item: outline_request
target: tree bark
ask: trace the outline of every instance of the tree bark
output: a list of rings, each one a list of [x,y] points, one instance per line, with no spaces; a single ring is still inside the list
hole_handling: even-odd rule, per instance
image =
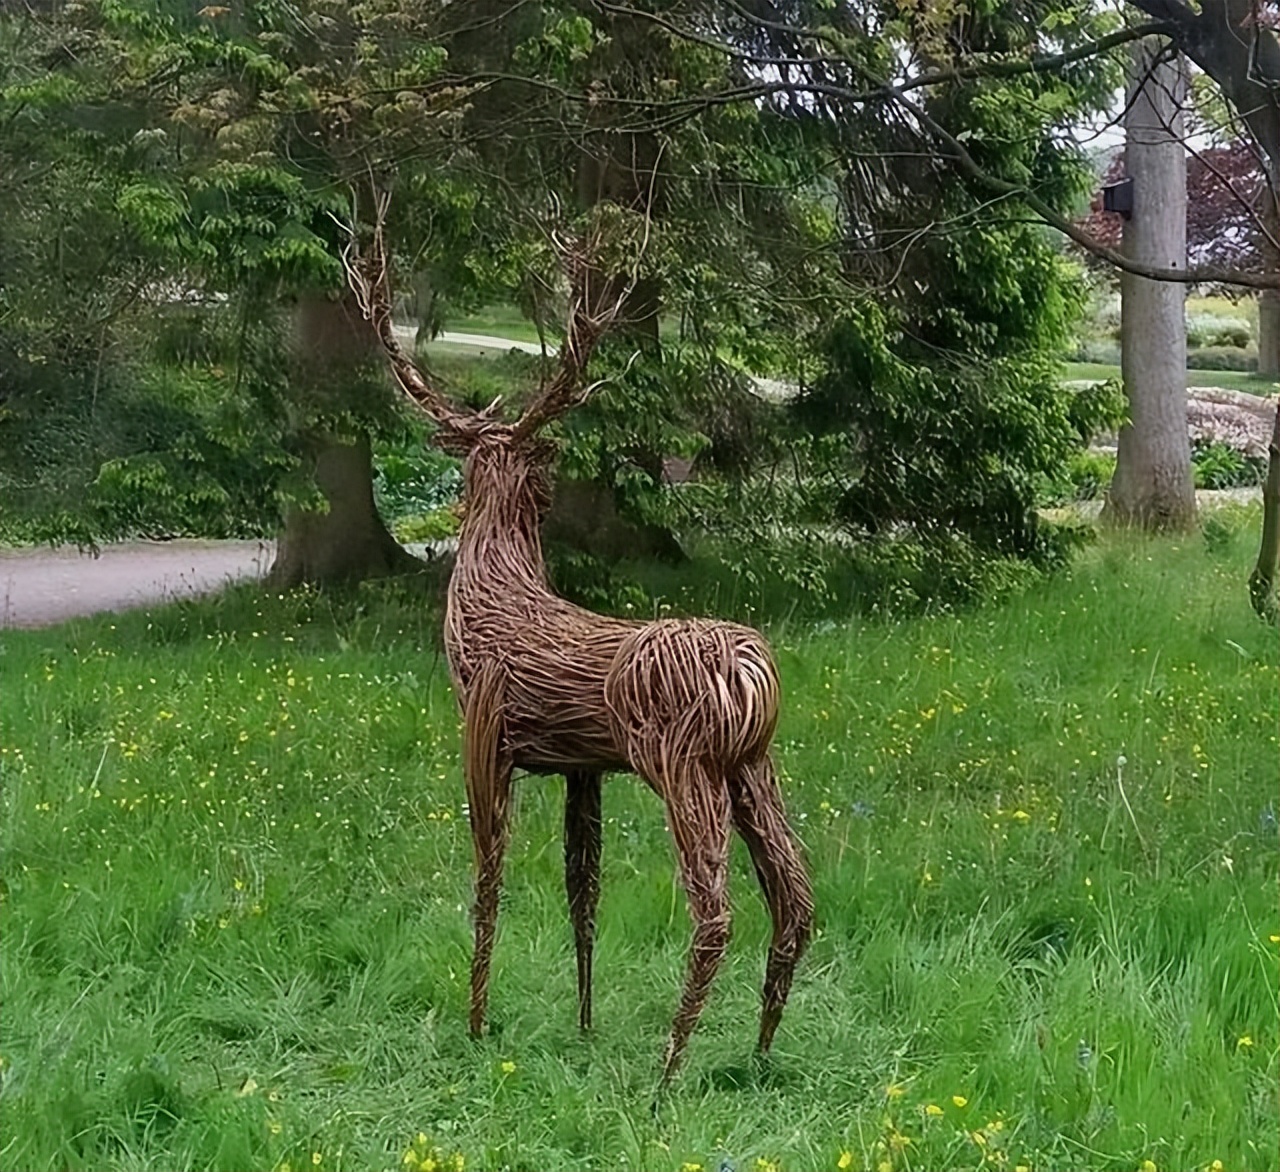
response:
[[[284,527],[278,539],[276,559],[266,581],[272,589],[285,589],[305,583],[332,584],[422,570],[423,564],[402,548],[388,531],[376,509],[373,498],[371,448],[366,436],[352,442],[313,432],[305,437],[309,470],[329,505],[325,512],[291,507],[286,512]]]
[[[277,545],[277,555],[266,581],[271,589],[284,589],[305,583],[324,584],[354,581],[423,569],[423,565],[396,542],[377,512],[373,494],[371,446],[367,434],[339,434],[311,427],[300,438],[306,471],[328,504],[322,511],[288,507]],[[314,403],[341,410],[344,398],[371,385],[372,371],[380,369],[375,337],[348,295],[338,302],[317,294],[301,298],[295,312],[291,373],[298,386],[314,396]]]
[[[1275,423],[1269,450],[1268,470],[1263,487],[1264,513],[1259,555],[1249,581],[1250,600],[1254,610],[1264,621],[1275,623],[1280,615],[1277,605],[1275,579],[1280,556],[1280,406],[1278,404]]]
[[[1263,290],[1259,300],[1259,346],[1258,373],[1265,377],[1280,379],[1280,290]],[[1280,157],[1268,169],[1270,180],[1263,197],[1265,201],[1263,221],[1268,233],[1264,237],[1261,250],[1267,270],[1274,273],[1280,272],[1280,242],[1280,228]]]
[[[1187,423],[1186,376],[1185,287],[1178,283],[1154,281],[1126,272],[1121,275],[1121,327],[1122,375],[1131,419],[1120,431],[1116,469],[1103,511],[1104,522],[1119,526],[1137,526],[1150,530],[1182,530],[1195,524],[1195,501]],[[1132,217],[1125,222],[1122,249],[1130,258],[1166,268],[1186,268],[1186,188],[1181,105],[1188,85],[1184,59],[1156,64],[1163,43],[1156,37],[1135,43],[1126,117],[1126,168],[1135,185]]]

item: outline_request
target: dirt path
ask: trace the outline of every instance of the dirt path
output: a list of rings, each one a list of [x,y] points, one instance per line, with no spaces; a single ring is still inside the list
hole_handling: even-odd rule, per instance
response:
[[[133,542],[103,547],[98,558],[70,549],[0,550],[0,628],[48,626],[73,617],[108,611],[120,611],[159,601],[166,601],[213,592],[238,579],[263,576],[275,556],[273,543],[256,541],[175,541],[171,542]]]

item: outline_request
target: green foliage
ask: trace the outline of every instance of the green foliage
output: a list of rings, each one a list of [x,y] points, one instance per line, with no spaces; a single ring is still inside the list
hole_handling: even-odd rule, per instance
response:
[[[681,1076],[652,1111],[657,1073],[690,937],[661,803],[634,778],[617,777],[606,792],[603,892],[595,954],[595,1031],[579,1037],[561,858],[563,795],[560,779],[524,777],[518,787],[492,988],[493,1033],[478,1043],[466,1036],[472,845],[464,814],[457,709],[438,650],[439,611],[406,584],[265,598],[256,590],[4,636],[0,844],[5,859],[0,940],[0,1128],[12,1168],[402,1168],[436,1148],[474,1168],[734,1168],[837,1169],[845,1151],[855,1171],[909,1151],[913,1169],[1011,1168],[1270,1168],[1277,1129],[1275,978],[1280,957],[1274,788],[1276,667],[1273,634],[1256,622],[1241,591],[1259,518],[1256,508],[1225,522],[1213,552],[1198,540],[1100,542],[1063,574],[997,608],[904,621],[781,622],[771,630],[786,697],[775,746],[789,809],[814,875],[820,929],[799,972],[770,1063],[751,1061],[769,922],[746,851],[733,848],[733,942]]]
[[[1072,502],[1097,500],[1104,495],[1113,477],[1116,465],[1116,453],[1090,450],[1074,453],[1062,471],[1055,476],[1046,479],[1040,493],[1040,503],[1047,506],[1058,506]]]
[[[329,192],[312,192],[300,178],[279,169],[250,164],[223,163],[181,187],[163,179],[132,182],[123,187],[118,199],[118,212],[141,246],[155,250],[159,257],[201,272],[217,288],[250,292],[283,284],[295,287],[338,287],[342,279],[335,217],[346,215],[347,202]]]
[[[1192,464],[1196,487],[1204,489],[1223,489],[1241,487],[1253,487],[1261,484],[1266,474],[1267,463],[1265,459],[1248,457],[1228,445],[1216,441],[1209,443],[1192,443]]]
[[[393,535],[402,543],[437,542],[456,536],[459,530],[461,520],[456,506],[443,506],[429,512],[406,515],[396,520],[392,526]]]
[[[1187,367],[1194,370],[1215,371],[1257,372],[1258,364],[1258,355],[1256,349],[1242,350],[1233,346],[1207,346],[1197,349],[1187,350]]]
[[[374,490],[379,512],[390,521],[413,514],[429,513],[452,505],[458,500],[461,490],[461,474],[459,461],[425,445],[419,431],[395,447],[385,447],[375,454]]]
[[[1245,349],[1249,347],[1253,339],[1253,332],[1249,322],[1239,318],[1234,319],[1215,314],[1187,315],[1187,345],[1191,348],[1218,347]]]
[[[168,320],[165,351],[176,362],[156,362],[145,339],[137,339],[133,356],[117,353],[105,371],[60,371],[64,380],[53,395],[37,384],[12,395],[0,427],[0,444],[8,456],[0,480],[4,502],[0,515],[0,531],[6,541],[96,542],[131,537],[235,537],[264,535],[278,523],[280,487],[297,462],[282,445],[282,424],[262,408],[272,389],[252,365],[230,370],[218,364],[234,323],[224,320],[221,329],[209,327],[210,312],[183,311]]]
[[[957,532],[996,556],[1052,557],[1050,537],[1041,533],[1035,512],[1037,488],[1116,415],[1114,386],[1078,393],[1061,388],[1054,358],[1070,324],[1070,278],[1043,243],[1015,228],[1018,248],[993,250],[990,238],[980,237],[975,255],[958,242],[948,246],[967,261],[952,268],[987,293],[968,302],[943,296],[934,311],[923,305],[897,308],[869,301],[856,305],[830,333],[827,371],[796,405],[801,421],[843,439],[844,488],[837,504],[838,515],[858,533],[891,534],[903,526],[921,534]],[[1004,284],[1001,293],[984,285],[977,268],[995,256],[999,270],[1024,265],[1026,281]],[[962,348],[975,352],[980,344],[987,354],[981,363],[961,356]]]

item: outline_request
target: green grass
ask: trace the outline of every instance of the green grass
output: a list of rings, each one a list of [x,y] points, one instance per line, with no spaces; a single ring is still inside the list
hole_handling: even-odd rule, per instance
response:
[[[517,306],[510,304],[498,304],[485,307],[472,314],[446,322],[445,329],[452,331],[491,335],[536,343],[540,341],[536,326],[526,318]],[[556,346],[556,330],[547,340],[549,346]]]
[[[1257,395],[1275,395],[1278,387],[1276,382],[1248,372],[1187,370],[1187,385],[1217,387],[1248,392]],[[1086,380],[1121,379],[1120,366],[1097,363],[1066,363],[1065,368],[1065,377],[1070,380]]]
[[[436,646],[437,616],[405,587],[383,585],[337,600],[311,594],[265,599],[250,593],[0,637],[0,915],[0,1167],[19,1169],[397,1169],[418,1132],[474,1169],[679,1169],[684,1162],[803,1170],[880,1168],[1186,1169],[1277,1168],[1277,985],[1280,957],[1275,800],[1277,685],[1275,635],[1252,618],[1243,589],[1258,517],[1252,512],[1200,539],[1100,543],[1068,573],[1001,607],[916,620],[773,627],[786,698],[776,753],[815,878],[819,926],[768,1065],[750,1060],[768,925],[744,852],[734,846],[735,939],[677,1085],[652,1111],[659,1060],[683,968],[688,925],[658,802],[626,776],[608,784],[594,1037],[575,1032],[572,949],[560,875],[560,779],[520,781],[492,989],[492,1036],[466,1038],[470,850],[458,763],[458,717]]]

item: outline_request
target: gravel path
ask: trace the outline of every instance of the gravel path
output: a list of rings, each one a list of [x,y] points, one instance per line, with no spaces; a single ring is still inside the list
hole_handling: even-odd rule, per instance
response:
[[[274,543],[258,541],[176,541],[168,542],[135,542],[104,546],[98,558],[72,549],[0,550],[0,628],[49,626],[73,617],[120,610],[213,592],[238,579],[260,577],[269,569],[274,555]]]

